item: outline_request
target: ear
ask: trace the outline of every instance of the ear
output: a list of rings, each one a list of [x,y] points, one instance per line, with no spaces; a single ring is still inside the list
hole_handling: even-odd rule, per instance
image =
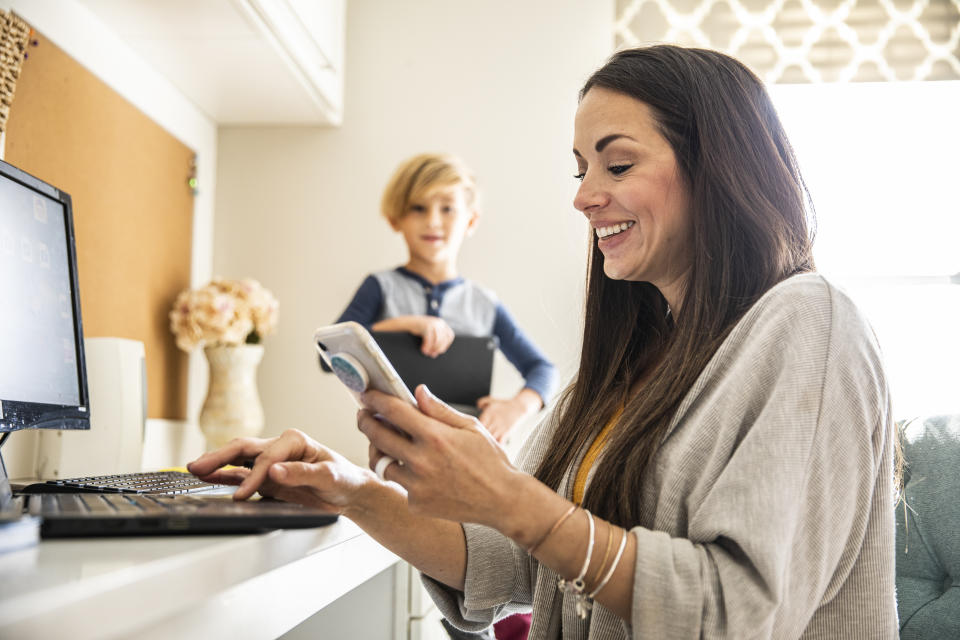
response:
[[[467,226],[466,231],[466,236],[470,236],[474,233],[476,229],[479,224],[480,218],[480,214],[478,210],[473,210],[470,215],[470,219]]]
[[[400,232],[401,230],[399,226],[399,219],[391,219],[390,218],[389,223],[394,232]]]

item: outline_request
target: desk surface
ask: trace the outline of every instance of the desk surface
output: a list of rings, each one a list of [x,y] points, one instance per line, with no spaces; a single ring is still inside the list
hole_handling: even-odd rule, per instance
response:
[[[136,636],[140,638],[186,637],[187,633],[205,638],[276,637],[397,561],[397,557],[371,539],[349,520],[341,517],[336,524],[318,529],[280,530],[258,535],[134,537],[43,541],[36,547],[0,554],[0,635],[3,639],[66,637],[81,639]]]

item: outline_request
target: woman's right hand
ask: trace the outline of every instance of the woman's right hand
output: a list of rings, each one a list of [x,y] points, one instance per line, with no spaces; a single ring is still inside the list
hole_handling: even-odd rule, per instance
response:
[[[244,501],[258,491],[263,495],[339,513],[345,513],[354,502],[362,489],[378,482],[376,476],[370,471],[355,465],[339,454],[318,443],[299,430],[290,429],[273,439],[237,438],[218,450],[206,453],[187,465],[188,470],[204,481],[225,484],[239,485],[233,499]],[[238,467],[223,469],[224,465],[242,465],[252,459],[252,468]]]
[[[437,398],[422,384],[415,389],[417,408],[393,396],[376,391],[366,391],[362,397],[366,409],[359,411],[358,427],[371,442],[371,465],[375,466],[381,456],[386,455],[398,462],[387,465],[383,475],[387,480],[398,484],[406,491],[410,511],[416,515],[459,522],[473,522],[494,527],[504,532],[512,530],[510,519],[516,515],[510,507],[516,503],[518,490],[528,482],[543,487],[536,480],[514,468],[507,455],[489,432],[477,419],[456,411]]]

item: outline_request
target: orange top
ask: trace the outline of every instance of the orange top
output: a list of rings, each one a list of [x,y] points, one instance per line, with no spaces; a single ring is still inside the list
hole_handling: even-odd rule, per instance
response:
[[[587,479],[591,469],[602,451],[613,429],[623,412],[624,407],[620,407],[597,436],[586,453],[583,459],[575,477],[573,489],[573,500],[575,504],[580,505],[583,499],[585,491]]]

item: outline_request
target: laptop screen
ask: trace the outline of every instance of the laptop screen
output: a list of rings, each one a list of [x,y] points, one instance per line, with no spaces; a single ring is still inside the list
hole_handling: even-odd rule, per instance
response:
[[[0,432],[26,428],[89,428],[82,334],[70,196],[6,163],[0,162],[0,286],[3,308],[0,321]]]

